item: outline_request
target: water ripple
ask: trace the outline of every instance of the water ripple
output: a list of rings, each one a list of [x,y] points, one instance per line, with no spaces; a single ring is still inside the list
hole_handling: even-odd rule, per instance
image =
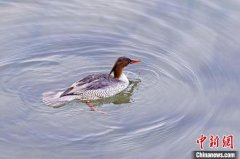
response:
[[[0,87],[1,111],[4,115],[0,117],[0,126],[3,131],[0,136],[0,143],[16,145],[16,149],[23,152],[27,148],[55,151],[59,148],[68,148],[74,155],[84,157],[93,157],[106,152],[110,157],[114,155],[112,149],[121,158],[124,152],[128,152],[136,157],[139,152],[149,152],[155,149],[161,150],[164,145],[169,148],[182,142],[186,136],[193,138],[195,131],[200,131],[214,116],[216,100],[221,94],[220,82],[216,72],[221,76],[227,72],[220,72],[225,68],[218,63],[214,63],[216,41],[220,33],[209,23],[204,21],[205,15],[201,12],[208,7],[219,13],[222,8],[213,2],[192,2],[202,6],[194,11],[189,3],[184,2],[146,1],[135,0],[130,2],[122,1],[101,0],[92,2],[86,1],[73,1],[67,3],[63,1],[21,2],[16,1],[10,2],[0,2],[0,15],[6,15],[0,22],[1,26],[0,69],[1,76],[0,81]],[[109,115],[104,115],[88,111],[88,107],[82,103],[77,101],[72,102],[63,107],[56,109],[50,108],[42,103],[42,93],[49,90],[56,91],[63,90],[74,82],[92,73],[101,72],[109,72],[114,62],[120,56],[125,56],[143,61],[141,64],[127,67],[125,71],[131,82],[127,90],[108,100],[101,101],[97,104],[99,109],[106,111]]]

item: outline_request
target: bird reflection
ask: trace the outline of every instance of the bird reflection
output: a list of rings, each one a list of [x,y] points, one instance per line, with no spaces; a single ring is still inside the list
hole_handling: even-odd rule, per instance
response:
[[[103,99],[101,99],[93,101],[91,102],[96,106],[100,106],[104,104],[112,104],[110,103],[117,104],[131,103],[132,99],[131,98],[134,92],[141,81],[140,79],[134,79],[136,80],[131,80],[129,81],[129,85],[127,89],[124,91],[120,93],[115,96]]]

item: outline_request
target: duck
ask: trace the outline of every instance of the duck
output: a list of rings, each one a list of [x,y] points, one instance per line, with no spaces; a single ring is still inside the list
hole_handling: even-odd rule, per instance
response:
[[[70,101],[75,100],[79,100],[85,102],[89,106],[90,110],[94,111],[96,110],[94,106],[91,102],[91,101],[110,97],[114,96],[118,94],[127,88],[129,84],[129,81],[123,70],[126,67],[130,64],[135,64],[141,62],[140,60],[134,60],[124,56],[123,57],[119,57],[114,64],[110,72],[108,73],[99,73],[91,74],[75,82],[69,87],[63,91],[59,92],[47,92],[43,93],[43,100],[44,104],[53,107],[59,107],[65,104]]]

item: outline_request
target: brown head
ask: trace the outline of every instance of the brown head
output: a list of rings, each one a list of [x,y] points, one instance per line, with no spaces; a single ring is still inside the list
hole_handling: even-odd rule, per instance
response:
[[[117,79],[120,77],[123,71],[124,67],[128,66],[130,64],[138,63],[142,61],[138,60],[133,60],[126,57],[119,57],[115,63],[110,73],[109,72],[109,76],[113,71],[114,75],[114,78]]]

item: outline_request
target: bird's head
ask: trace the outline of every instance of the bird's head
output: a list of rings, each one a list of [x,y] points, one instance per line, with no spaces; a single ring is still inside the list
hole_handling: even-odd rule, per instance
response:
[[[125,67],[129,65],[129,64],[133,64],[141,62],[140,60],[135,60],[125,57],[119,57],[115,63],[109,75],[113,72],[114,74],[114,78],[117,79],[120,77],[124,68]]]

